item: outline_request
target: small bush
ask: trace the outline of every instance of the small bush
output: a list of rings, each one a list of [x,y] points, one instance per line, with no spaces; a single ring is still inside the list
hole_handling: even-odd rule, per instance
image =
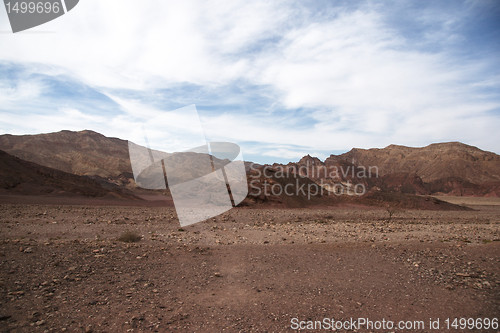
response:
[[[122,233],[118,239],[120,241],[129,243],[136,242],[140,241],[142,238],[141,236],[134,232],[130,231],[125,231],[127,232]]]
[[[391,221],[394,215],[400,212],[400,208],[399,210],[398,207],[392,205],[388,205],[387,207],[386,205],[386,210],[389,216],[388,221]]]

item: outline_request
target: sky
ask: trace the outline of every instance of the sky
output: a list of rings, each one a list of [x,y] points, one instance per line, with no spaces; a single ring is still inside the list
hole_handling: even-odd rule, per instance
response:
[[[57,19],[26,31],[13,34],[4,8],[0,8],[0,134],[32,134],[87,129],[141,144],[147,135],[151,148],[164,149],[165,140],[190,144],[193,129],[201,129],[207,141],[229,141],[240,145],[244,159],[264,163],[296,161],[307,154],[324,158],[356,148],[382,148],[391,144],[419,147],[438,142],[458,141],[500,154],[500,2],[495,0],[459,1],[202,1],[81,0],[74,9]],[[175,117],[164,117],[168,112],[195,104],[198,114],[177,112]]]

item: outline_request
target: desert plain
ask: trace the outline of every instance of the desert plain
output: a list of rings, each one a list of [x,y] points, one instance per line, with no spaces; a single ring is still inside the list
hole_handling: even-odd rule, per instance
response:
[[[398,210],[390,217],[386,209],[361,206],[346,206],[287,209],[279,208],[236,208],[207,221],[180,228],[174,207],[129,205],[122,201],[112,202],[87,201],[82,203],[49,201],[42,203],[16,202],[15,197],[7,196],[0,206],[0,328],[2,332],[281,332],[293,331],[293,319],[306,322],[333,318],[338,321],[364,317],[371,320],[422,321],[439,318],[443,327],[445,318],[498,318],[500,311],[500,206],[497,198],[459,198],[471,211]],[[398,330],[369,330],[361,328],[352,330],[361,332]],[[428,328],[405,331],[428,332]]]

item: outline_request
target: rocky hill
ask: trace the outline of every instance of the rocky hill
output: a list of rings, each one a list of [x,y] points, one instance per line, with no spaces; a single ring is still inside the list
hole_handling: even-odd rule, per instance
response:
[[[132,172],[129,159],[128,142],[117,138],[110,138],[98,133],[88,130],[76,132],[64,130],[60,132],[34,135],[0,135],[0,149],[21,159],[66,172],[78,175],[109,177],[117,178],[121,175],[131,178]]]
[[[425,183],[451,177],[456,177],[475,184],[500,181],[500,155],[482,150],[476,147],[457,142],[431,144],[421,148],[415,148],[396,145],[391,145],[382,149],[359,149],[355,148],[348,152],[337,156],[331,156],[335,159],[353,163],[360,166],[378,166],[379,176],[397,173],[417,174]]]
[[[359,149],[355,148],[348,152],[340,155],[332,155],[324,161],[308,155],[304,157],[298,162],[285,165],[277,164],[272,165],[274,169],[295,173],[308,178],[330,189],[349,186],[349,184],[361,184],[369,190],[425,195],[436,194],[443,194],[473,196],[500,196],[500,156],[494,153],[481,150],[475,147],[456,142],[434,144],[421,148],[414,148],[402,146],[392,145],[382,149]]]
[[[103,197],[133,199],[138,199],[128,190],[108,184],[104,186],[96,180],[86,176],[75,175],[51,168],[39,165],[35,163],[22,160],[5,152],[0,150],[0,193],[9,194],[50,195],[78,195],[88,197]]]

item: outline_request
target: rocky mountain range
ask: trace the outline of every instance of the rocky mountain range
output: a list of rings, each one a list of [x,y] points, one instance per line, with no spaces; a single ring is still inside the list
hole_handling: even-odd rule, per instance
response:
[[[500,156],[494,153],[485,151],[475,147],[456,142],[433,144],[420,148],[391,145],[382,149],[359,149],[355,148],[348,152],[340,155],[332,155],[324,161],[308,155],[296,163],[280,164],[274,164],[273,168],[299,174],[327,187],[337,184],[362,184],[368,189],[421,195],[440,194],[463,196],[500,196]]]
[[[294,198],[258,190],[268,185],[294,183],[295,188],[316,184],[330,193],[353,191],[356,185],[366,193],[361,200],[402,202],[421,199],[407,199],[397,195],[427,195],[440,194],[474,196],[500,196],[500,155],[457,142],[433,144],[420,148],[391,145],[382,149],[355,149],[340,155],[332,155],[323,161],[308,155],[297,162],[285,164],[261,165],[248,163],[249,193],[256,194],[243,204],[269,203],[297,207],[313,203],[323,205],[329,202],[351,202],[350,196],[335,196],[325,199],[323,194],[314,195],[306,200],[302,197]],[[1,186],[5,189],[14,189],[15,179],[22,179],[18,183],[36,184],[34,174],[53,175],[40,181],[44,187],[48,184],[56,189],[73,188],[65,183],[68,178],[73,185],[90,180],[89,187],[96,190],[99,186],[106,191],[118,187],[132,190],[136,189],[129,157],[128,141],[116,138],[110,138],[95,132],[87,130],[79,132],[67,131],[35,135],[0,135],[0,150],[7,152],[0,155],[3,162]],[[271,177],[263,177],[263,169],[273,173]],[[83,177],[70,179],[68,175]],[[21,167],[11,167],[17,163]]]
[[[500,181],[500,155],[482,150],[476,147],[457,142],[449,142],[447,143],[436,143],[420,148],[416,148],[394,145],[381,149],[354,149],[337,157],[331,157],[361,165],[367,166],[371,165],[378,166],[380,176],[396,173],[405,173],[416,174],[425,182],[430,182],[445,178],[456,177],[477,184]]]

